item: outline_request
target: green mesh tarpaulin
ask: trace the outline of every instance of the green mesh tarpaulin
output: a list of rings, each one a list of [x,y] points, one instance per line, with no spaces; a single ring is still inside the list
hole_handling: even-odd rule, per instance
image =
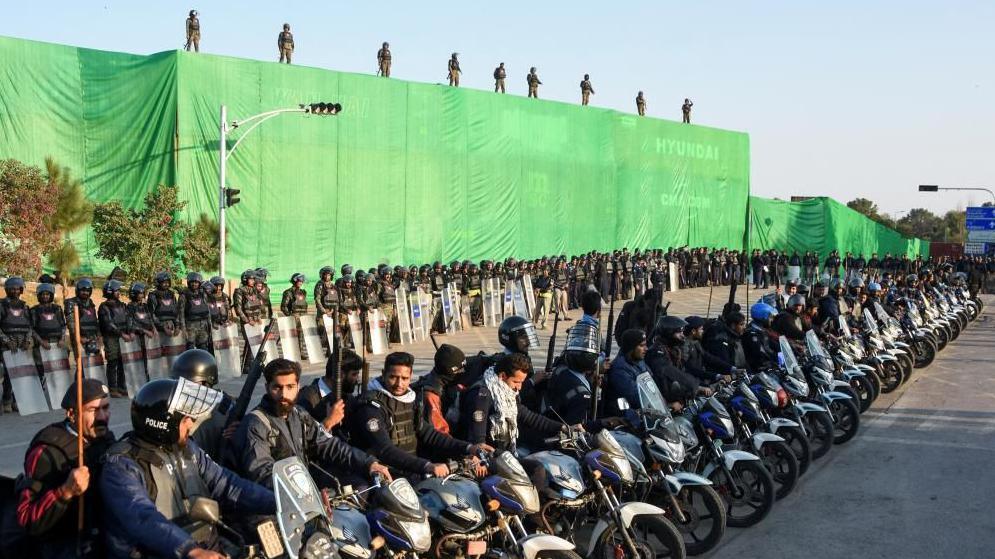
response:
[[[750,247],[764,250],[772,248],[797,252],[814,251],[824,257],[835,248],[843,254],[848,251],[868,257],[875,252],[882,257],[887,253],[894,255],[906,254],[913,258],[917,255],[928,256],[928,242],[907,238],[830,198],[821,197],[798,202],[789,202],[754,197],[750,197],[751,230]]]
[[[228,276],[235,277],[246,267],[266,266],[278,284],[298,270],[309,274],[326,264],[420,263],[435,260],[573,253],[622,247],[742,246],[749,189],[749,142],[746,134],[635,116],[597,108],[316,69],[177,51],[143,57],[0,37],[0,155],[40,165],[48,154],[82,176],[88,196],[97,203],[115,199],[132,208],[158,183],[179,185],[189,221],[204,213],[217,216],[219,105],[226,104],[230,120],[313,101],[340,102],[345,111],[335,118],[285,114],[264,123],[249,135],[229,160],[228,186],[240,189],[242,202],[228,211]],[[892,242],[889,230],[826,228],[815,234],[810,228],[827,222],[825,210],[822,221],[797,221],[798,230],[772,220],[769,243],[820,236],[822,244]],[[83,272],[104,272],[111,264],[97,260],[91,234],[84,232],[76,238],[84,258]]]

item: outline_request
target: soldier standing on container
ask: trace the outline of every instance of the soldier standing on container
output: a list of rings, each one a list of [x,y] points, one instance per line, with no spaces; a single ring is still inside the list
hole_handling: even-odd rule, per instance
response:
[[[537,92],[538,90],[538,86],[542,84],[540,80],[537,75],[535,67],[531,67],[528,76],[527,74],[528,93],[528,97],[533,98],[538,98]]]
[[[690,123],[690,118],[691,108],[693,107],[693,103],[687,98],[685,98],[683,106],[682,104],[683,123]]]
[[[379,74],[384,77],[390,77],[391,59],[391,53],[389,49],[389,43],[384,42],[381,49],[377,52],[378,68]]]
[[[580,87],[582,95],[582,105],[586,107],[589,103],[590,95],[595,93],[588,74],[585,74],[583,79],[580,83]]]
[[[459,87],[459,78],[461,71],[458,59],[458,53],[454,52],[451,57],[448,63],[449,86]]]
[[[185,50],[190,51],[192,45],[196,53],[199,52],[200,30],[200,23],[198,17],[198,12],[195,10],[191,10],[186,21],[186,39]]]
[[[639,116],[645,116],[646,102],[642,91],[639,91],[636,97],[636,101],[637,111]]]
[[[495,88],[495,92],[505,93],[505,85],[506,71],[504,66],[504,62],[501,62],[498,67],[494,70]]]
[[[278,36],[278,49],[280,53],[280,63],[286,61],[287,64],[291,64],[291,59],[295,46],[293,35],[290,31],[290,25],[286,22],[283,26],[283,31]]]

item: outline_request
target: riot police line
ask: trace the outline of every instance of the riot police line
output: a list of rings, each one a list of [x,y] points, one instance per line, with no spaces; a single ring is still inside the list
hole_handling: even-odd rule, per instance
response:
[[[9,556],[210,557],[462,556],[489,553],[511,557],[642,556],[653,552],[675,557],[706,552],[720,541],[727,526],[749,526],[764,519],[776,498],[792,491],[805,464],[854,436],[860,420],[842,400],[862,400],[866,388],[854,373],[870,369],[882,384],[903,373],[904,365],[871,367],[899,359],[905,346],[919,360],[918,348],[951,342],[982,308],[967,292],[967,276],[947,265],[896,278],[822,277],[811,288],[791,282],[751,307],[749,325],[731,296],[719,319],[678,318],[655,306],[648,318],[632,307],[615,322],[615,300],[588,286],[577,300],[582,316],[567,330],[564,351],[554,359],[554,340],[542,349],[533,322],[513,311],[501,319],[497,334],[501,353],[468,355],[448,343],[437,348],[431,373],[415,381],[410,353],[390,352],[377,378],[364,378],[364,357],[344,347],[348,332],[333,333],[325,375],[302,388],[299,362],[267,355],[263,334],[249,355],[246,380],[237,399],[218,391],[219,360],[195,347],[178,354],[164,376],[139,385],[131,402],[131,431],[119,439],[108,430],[110,391],[102,379],[83,377],[67,387],[59,402],[67,418],[43,429],[30,443],[24,469],[4,503],[2,548]],[[84,345],[82,298],[73,318],[76,345]],[[263,399],[251,412],[247,407],[256,381],[265,382]],[[545,368],[533,365],[529,350],[548,349]],[[613,271],[608,293],[623,291],[622,273]],[[600,321],[604,303],[608,303],[608,337],[602,338]],[[282,298],[290,311],[303,277]],[[556,309],[551,339],[555,336],[566,309]],[[703,501],[710,517],[684,507]],[[516,278],[505,276],[505,289],[517,289]],[[168,289],[168,277],[160,277],[156,290]],[[748,450],[773,452],[763,461]],[[175,305],[159,293],[155,305]],[[620,352],[612,358],[612,337]]]

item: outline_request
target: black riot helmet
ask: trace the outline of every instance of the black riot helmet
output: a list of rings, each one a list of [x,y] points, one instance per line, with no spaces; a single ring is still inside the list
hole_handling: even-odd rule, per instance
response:
[[[357,283],[361,284],[365,283],[366,278],[368,273],[362,270],[359,270],[355,275],[355,279]]]
[[[132,298],[140,294],[144,294],[146,291],[146,287],[144,283],[140,282],[134,282],[131,286],[129,292],[129,296]]]
[[[585,323],[578,323],[568,330],[566,344],[564,352],[564,359],[568,367],[577,372],[586,373],[596,368],[600,357],[601,339],[600,332],[596,326]]]
[[[166,287],[168,288],[171,283],[171,278],[168,272],[163,271],[156,274],[154,278],[157,287],[161,288]]]
[[[103,287],[103,293],[106,298],[110,298],[115,295],[123,287],[123,283],[121,281],[112,279],[105,283]]]
[[[78,297],[82,293],[80,292],[85,292],[85,296],[88,297],[92,294],[93,286],[93,282],[88,278],[82,278],[77,280],[75,284],[75,290]]]
[[[208,281],[215,286],[223,288],[225,285],[225,279],[220,276],[214,276]]]
[[[347,264],[343,264],[340,269],[341,275],[343,276],[348,275],[352,275],[353,273],[353,268],[351,265]]]
[[[326,281],[326,273],[329,277],[328,280],[331,280],[334,276],[334,272],[332,266],[323,266],[319,271],[319,277],[322,281]]]
[[[15,291],[18,296],[22,294],[25,287],[25,283],[22,277],[17,276],[13,276],[6,279],[4,283],[4,288],[8,296],[13,296]]]
[[[53,302],[55,295],[55,288],[53,284],[47,283],[41,283],[37,285],[36,294],[39,302],[47,304]],[[43,294],[48,294],[44,298]]]
[[[141,440],[159,445],[172,445],[179,442],[179,427],[184,417],[190,417],[196,421],[206,418],[220,401],[223,393],[180,377],[179,379],[155,379],[142,386],[132,401],[131,410],[131,419],[134,432]]]
[[[682,342],[684,338],[684,330],[688,324],[685,320],[675,316],[667,315],[659,319],[654,327],[652,334],[654,338],[659,337],[668,345],[674,345]]]
[[[304,274],[300,273],[296,273],[292,275],[290,279],[292,284],[299,282],[304,283],[306,282],[306,277]]]
[[[207,351],[200,349],[189,349],[179,355],[171,366],[170,377],[174,379],[182,378],[212,388],[218,384],[218,368],[215,358]]]
[[[198,14],[199,13],[195,10],[190,10],[189,15],[191,17],[196,17]]]
[[[266,283],[267,278],[269,274],[268,270],[262,267],[258,267],[255,271],[256,278],[262,283]]]
[[[498,334],[499,342],[506,348],[514,352],[522,353],[526,353],[530,347],[539,347],[539,340],[534,326],[530,321],[523,317],[515,315],[505,318],[501,323],[499,327]]]
[[[255,270],[247,269],[241,275],[241,283],[244,285],[249,285],[250,280],[254,282],[256,278],[256,274]]]

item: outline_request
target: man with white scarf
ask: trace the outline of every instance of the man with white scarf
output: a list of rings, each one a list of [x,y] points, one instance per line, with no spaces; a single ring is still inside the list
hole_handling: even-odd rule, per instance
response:
[[[545,437],[556,435],[567,428],[564,424],[535,413],[520,402],[519,393],[528,376],[531,363],[527,357],[519,353],[507,353],[499,357],[496,363],[485,371],[483,377],[462,396],[460,420],[456,430],[456,435],[476,444],[486,443],[501,451],[507,450],[512,452],[516,451],[520,428],[533,430]]]

